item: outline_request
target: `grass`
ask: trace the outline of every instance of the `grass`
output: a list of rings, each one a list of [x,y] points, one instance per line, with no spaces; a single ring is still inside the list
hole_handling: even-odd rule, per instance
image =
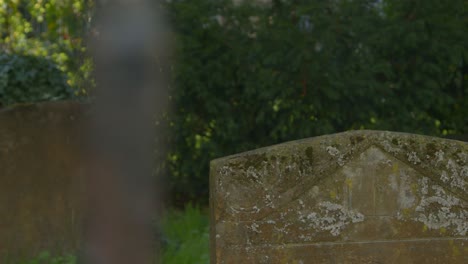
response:
[[[198,208],[189,204],[184,211],[179,211],[173,210],[168,212],[163,218],[161,222],[162,237],[161,246],[161,259],[160,263],[167,264],[209,264],[209,219],[208,215]],[[72,255],[62,256],[52,256],[47,252],[43,252],[35,258],[27,261],[17,262],[8,262],[12,264],[78,264],[76,257]]]
[[[195,207],[188,205],[184,211],[175,211],[169,212],[163,220],[162,224],[163,236],[164,236],[162,248],[162,263],[175,264],[202,264],[209,263],[209,220],[207,214],[202,213],[201,210]]]
[[[29,264],[76,264],[77,262],[76,257],[72,255],[58,256],[53,256],[47,252],[42,252],[35,258],[27,261],[15,262],[10,262],[8,263]]]

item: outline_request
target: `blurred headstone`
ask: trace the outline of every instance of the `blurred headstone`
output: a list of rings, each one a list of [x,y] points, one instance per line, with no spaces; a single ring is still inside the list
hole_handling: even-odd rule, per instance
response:
[[[84,212],[83,208],[85,201],[82,148],[84,140],[82,136],[82,122],[88,113],[86,104],[82,104],[71,102],[51,102],[45,103],[20,105],[0,111],[0,263],[4,263],[6,258],[13,260],[24,259],[29,259],[44,251],[48,251],[56,255],[76,253],[82,244],[82,224],[84,217]]]

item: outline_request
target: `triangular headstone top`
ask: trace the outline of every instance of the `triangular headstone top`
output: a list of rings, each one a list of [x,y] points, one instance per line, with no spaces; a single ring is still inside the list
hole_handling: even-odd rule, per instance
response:
[[[468,263],[468,144],[459,141],[402,133],[375,131],[353,131],[290,142],[223,158],[212,161],[210,175],[211,239],[211,263]]]

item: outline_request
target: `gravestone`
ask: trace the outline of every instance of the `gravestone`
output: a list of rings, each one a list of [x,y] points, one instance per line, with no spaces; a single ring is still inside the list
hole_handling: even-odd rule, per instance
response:
[[[371,131],[354,131],[285,143],[219,159],[212,161],[210,174],[211,240],[211,263],[413,263],[468,263],[468,144],[463,142],[403,133]]]
[[[84,186],[82,174],[83,159],[80,154],[81,136],[81,119],[84,115],[83,105],[71,102],[52,102],[46,103],[21,105],[0,111],[0,263],[5,263],[7,259],[29,258],[45,250],[59,254],[64,253],[72,253],[79,248],[82,234]]]

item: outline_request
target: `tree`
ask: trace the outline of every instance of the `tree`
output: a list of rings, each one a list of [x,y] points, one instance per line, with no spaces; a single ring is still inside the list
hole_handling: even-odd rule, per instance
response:
[[[443,4],[438,1],[406,0],[373,1],[369,0],[343,1],[273,1],[268,5],[253,5],[249,0],[235,6],[229,1],[194,0],[190,1],[172,1],[168,6],[177,38],[176,59],[173,99],[176,108],[172,121],[174,147],[171,157],[173,189],[177,199],[208,198],[207,178],[209,160],[222,156],[290,140],[353,129],[380,129],[439,135],[468,132],[467,71],[468,40],[464,30],[468,27],[467,1],[455,0]]]
[[[28,1],[14,0],[0,0],[0,51],[9,54],[17,54],[44,57],[51,60],[57,64],[60,70],[67,74],[68,84],[76,88],[75,92],[79,94],[84,92],[92,86],[90,75],[92,62],[85,54],[86,50],[83,38],[86,32],[91,31],[91,20],[93,13],[93,0],[32,0]]]
[[[175,199],[183,201],[200,198],[206,201],[208,190],[209,161],[218,157],[290,140],[353,129],[381,129],[435,135],[468,134],[468,35],[464,33],[468,27],[468,1],[456,0],[444,2],[433,0],[323,0],[319,1],[301,0],[245,1],[217,0],[171,0],[165,4],[175,35],[172,99],[174,112],[166,119],[170,126],[172,148],[169,160],[171,189]],[[4,52],[48,57],[57,63],[62,71],[66,72],[69,85],[82,88],[90,88],[92,63],[85,55],[84,32],[92,32],[93,0],[34,0],[28,1],[0,0],[0,47]]]

